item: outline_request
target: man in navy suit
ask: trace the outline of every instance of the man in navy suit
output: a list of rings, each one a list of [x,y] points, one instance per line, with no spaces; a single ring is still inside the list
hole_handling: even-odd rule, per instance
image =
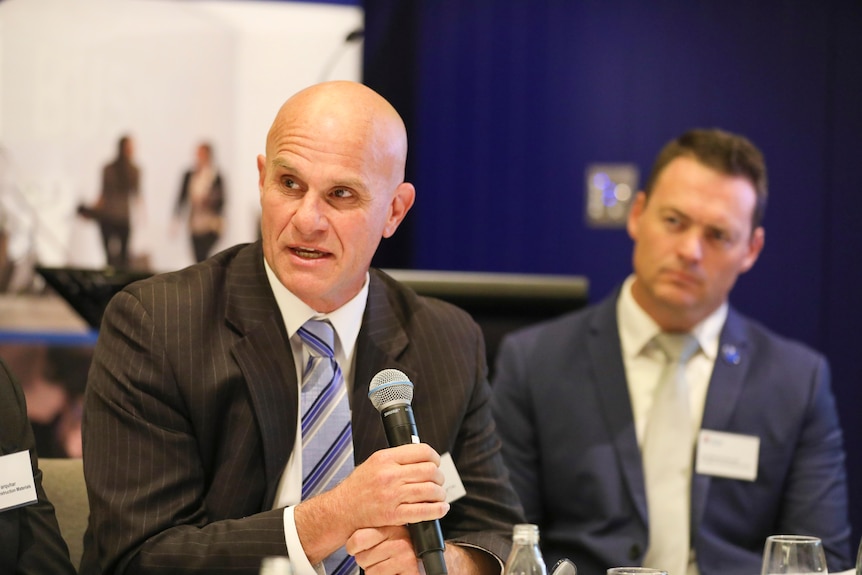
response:
[[[807,534],[822,538],[831,572],[850,567],[845,454],[826,359],[809,348],[778,336],[730,307],[727,298],[738,276],[752,268],[764,244],[763,216],[767,193],[765,164],[761,152],[746,138],[718,130],[692,130],[667,144],[660,153],[643,191],[636,196],[626,226],[634,242],[633,273],[612,296],[589,308],[510,334],[501,344],[495,369],[493,408],[504,444],[504,456],[529,521],[539,524],[546,561],[572,558],[582,575],[602,575],[609,566],[652,564],[664,540],[681,548],[679,568],[653,564],[673,575],[758,574],[765,540],[769,534]],[[684,467],[680,487],[671,495],[649,497],[659,480],[650,482],[644,447],[651,426],[661,427],[650,414],[664,359],[655,337],[662,333],[694,336],[695,352],[682,369],[691,443],[682,442]],[[650,529],[682,504],[681,520],[659,535]]]
[[[337,553],[345,572],[356,572],[340,557],[343,549],[367,572],[379,575],[418,575],[420,567],[406,524],[439,519],[446,542],[445,559],[451,575],[494,575],[509,551],[513,524],[523,521],[518,499],[508,479],[493,422],[483,340],[479,327],[464,311],[438,300],[424,298],[369,265],[381,238],[392,236],[413,204],[415,188],[404,180],[407,143],[404,123],[389,103],[369,88],[353,82],[327,82],[300,91],[282,106],[268,134],[265,154],[258,157],[262,240],[233,247],[189,268],[135,282],[114,297],[105,312],[88,380],[83,426],[84,466],[92,510],[82,565],[82,573],[156,573],[257,574],[263,556],[289,555],[295,575],[324,573],[326,559]],[[310,498],[300,496],[312,473],[304,474],[300,407],[302,368],[312,359],[303,339],[306,320],[327,321],[335,334],[333,350],[344,381],[332,377],[334,395],[348,398],[353,470],[338,484]],[[367,397],[369,384],[377,373],[390,367],[404,372],[414,384],[413,408],[422,443],[388,448],[381,417]],[[448,503],[440,461],[449,453],[467,494]]]

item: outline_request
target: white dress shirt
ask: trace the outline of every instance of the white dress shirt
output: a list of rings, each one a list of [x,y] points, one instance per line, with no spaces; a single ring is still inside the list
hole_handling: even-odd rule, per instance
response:
[[[630,401],[636,429],[638,444],[642,447],[648,418],[652,405],[654,396],[665,361],[665,356],[655,343],[654,338],[661,330],[654,320],[637,303],[631,293],[634,276],[629,276],[623,284],[617,303],[617,319],[624,365]],[[689,392],[689,400],[693,437],[696,438],[701,425],[709,382],[718,352],[720,336],[728,313],[728,306],[726,302],[693,328],[690,333],[697,339],[700,349],[688,362],[684,371]],[[687,575],[698,575],[698,570],[692,552]]]
[[[664,356],[653,340],[661,330],[654,320],[638,305],[631,293],[634,276],[630,276],[623,284],[617,303],[617,316],[623,359],[631,404],[636,428],[638,443],[642,444],[653,397],[665,360]],[[690,333],[698,340],[700,350],[689,361],[686,367],[686,380],[689,390],[689,394],[692,429],[696,431],[700,428],[708,386],[718,351],[720,335],[727,316],[728,307],[725,302],[718,309],[692,329]]]
[[[308,319],[328,319],[335,331],[335,357],[342,371],[348,391],[352,388],[355,346],[367,302],[369,279],[368,273],[363,287],[356,296],[340,308],[328,314],[320,314],[308,306],[281,284],[265,260],[264,263],[267,276],[281,313],[288,336],[297,373],[296,377],[298,397],[301,392],[302,371],[310,355],[297,332]],[[294,507],[301,502],[302,476],[302,440],[300,419],[298,416],[295,443],[289,460],[280,480],[273,505],[274,509],[284,507],[284,524],[286,544],[295,575],[323,575],[325,571],[322,562],[313,566],[309,561],[299,540],[294,519]]]

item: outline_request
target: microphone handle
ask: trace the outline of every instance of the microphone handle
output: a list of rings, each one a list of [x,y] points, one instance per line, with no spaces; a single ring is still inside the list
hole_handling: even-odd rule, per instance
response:
[[[390,407],[385,408],[380,412],[383,420],[384,429],[389,446],[392,447],[416,443],[420,442],[411,406],[408,404],[398,404]]]
[[[449,575],[443,553],[445,546],[439,521],[433,520],[407,525],[414,547],[418,552],[419,557],[422,561],[425,568],[426,575]]]
[[[433,520],[407,525],[414,548],[421,559],[425,568],[426,575],[449,575],[443,555],[445,545],[439,520]],[[383,409],[381,414],[388,443],[391,447],[420,442],[411,406],[407,404],[401,404]]]

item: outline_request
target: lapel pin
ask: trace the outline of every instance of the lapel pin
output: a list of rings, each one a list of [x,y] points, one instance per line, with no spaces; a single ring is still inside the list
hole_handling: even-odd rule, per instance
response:
[[[721,349],[722,357],[727,364],[732,365],[737,365],[740,363],[741,359],[740,353],[737,347],[731,344],[724,344]]]

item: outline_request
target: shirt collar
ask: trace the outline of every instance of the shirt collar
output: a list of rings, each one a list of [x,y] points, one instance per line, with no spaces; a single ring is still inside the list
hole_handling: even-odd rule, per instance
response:
[[[617,303],[617,311],[619,331],[623,353],[625,357],[634,357],[640,355],[661,330],[657,324],[636,301],[631,292],[632,285],[635,279],[635,275],[630,275],[623,284]],[[718,351],[720,335],[728,313],[728,305],[725,301],[712,313],[694,327],[690,332],[698,341],[702,353],[714,362]]]
[[[367,271],[363,286],[356,296],[339,308],[327,314],[322,314],[316,311],[287,289],[278,279],[264,258],[264,264],[268,280],[281,313],[288,337],[292,338],[303,324],[310,319],[327,319],[331,323],[336,334],[336,345],[340,344],[346,358],[351,358],[357,339],[366,305],[369,287],[369,275]]]

